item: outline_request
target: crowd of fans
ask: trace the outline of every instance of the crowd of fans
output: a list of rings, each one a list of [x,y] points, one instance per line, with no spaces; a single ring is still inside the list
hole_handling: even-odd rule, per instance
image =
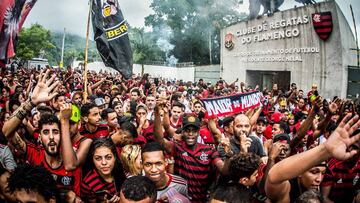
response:
[[[294,82],[287,90],[279,89],[277,85],[261,90],[236,81],[230,84],[221,79],[215,84],[207,83],[201,79],[197,82],[154,78],[146,74],[141,77],[136,75],[127,80],[116,74],[105,72],[88,72],[88,86],[84,87],[83,74],[70,68],[64,71],[49,68],[40,71],[21,68],[14,72],[2,71],[0,82],[1,95],[0,102],[0,126],[2,130],[0,137],[0,202],[168,202],[172,203],[203,202],[226,202],[230,203],[257,202],[360,202],[359,160],[360,154],[360,137],[359,102],[337,97],[323,98],[314,83],[308,93],[298,89]],[[239,94],[252,91],[262,91],[264,97],[259,107],[226,117],[210,118],[206,116],[206,110],[201,99]],[[88,94],[84,97],[85,87]]]

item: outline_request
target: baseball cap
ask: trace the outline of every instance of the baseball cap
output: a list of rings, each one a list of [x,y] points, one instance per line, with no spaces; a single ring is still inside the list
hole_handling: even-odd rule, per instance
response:
[[[105,99],[103,98],[96,98],[94,102],[95,102],[96,106],[100,107],[101,106],[105,104]]]
[[[223,127],[228,126],[233,120],[234,122],[234,117],[232,116],[227,116],[229,117],[225,117],[221,122],[221,126]]]
[[[275,137],[273,139],[273,143],[275,143],[279,141],[282,142],[287,142],[285,143],[290,144],[290,136],[287,134],[283,133],[281,134],[275,135]]]
[[[267,117],[259,117],[257,121],[257,123],[262,122],[266,125],[268,122],[266,118]]]
[[[199,118],[198,118],[195,116],[192,115],[184,117],[183,122],[182,130],[183,129],[184,129],[190,126],[194,126],[195,127],[198,129],[200,129],[200,122]]]

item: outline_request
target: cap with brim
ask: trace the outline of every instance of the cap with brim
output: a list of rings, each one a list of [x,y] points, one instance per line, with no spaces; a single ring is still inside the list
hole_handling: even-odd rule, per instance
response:
[[[266,125],[268,122],[266,118],[267,117],[259,117],[257,121],[257,123],[262,122]]]
[[[274,143],[279,142],[283,142],[289,144],[290,144],[290,136],[288,134],[282,133],[283,134],[279,134],[275,136],[274,135],[273,142]]]
[[[79,108],[75,105],[72,105],[72,115],[70,119],[70,121],[74,122],[76,123],[80,121],[81,116]]]
[[[191,126],[196,127],[194,128],[200,129],[200,122],[199,118],[196,117],[191,115],[192,116],[188,116],[184,117],[183,122],[182,130],[183,129],[185,129]]]

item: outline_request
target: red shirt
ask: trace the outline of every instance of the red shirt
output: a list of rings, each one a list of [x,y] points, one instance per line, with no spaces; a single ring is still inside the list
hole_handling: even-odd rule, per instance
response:
[[[66,171],[64,165],[62,164],[57,168],[51,168],[47,162],[46,163],[45,154],[45,150],[41,147],[36,146],[31,143],[27,143],[26,150],[26,156],[25,154],[26,159],[30,164],[34,165],[38,165],[42,166],[51,173],[57,184],[57,187],[61,190],[69,191],[71,190],[76,193],[76,195],[80,196],[81,171],[79,167],[72,171]]]
[[[141,135],[145,138],[147,142],[151,142],[155,141],[154,132],[154,126],[153,122],[152,122],[148,120],[149,124],[150,125],[146,128],[143,128],[141,131],[140,135]]]
[[[208,128],[207,126],[203,126],[202,128],[201,126],[199,133],[201,137],[204,141],[205,144],[215,144],[215,141],[212,134]]]
[[[360,168],[360,159],[357,160],[357,162],[353,168],[351,168],[347,165],[345,161],[340,161],[333,158],[328,161],[328,167],[323,180],[320,186],[331,186],[331,190],[329,196],[330,199],[335,202],[352,202],[354,194],[357,188],[355,186],[359,184]]]
[[[119,196],[118,191],[116,191],[120,189],[120,186],[116,186],[115,182],[114,181],[110,183],[106,182],[98,173],[95,168],[93,169],[85,176],[81,184],[81,197],[83,201],[87,202],[92,199],[96,199],[98,203],[99,202],[102,202],[104,199],[104,194],[102,193],[97,193],[99,194],[95,193],[101,191],[106,191],[111,194]]]
[[[95,132],[92,132],[88,131],[85,127],[85,125],[82,126],[80,130],[80,135],[84,136],[88,138],[93,139],[102,137],[106,137],[109,136],[109,128],[107,124],[100,124],[97,128]]]
[[[191,202],[195,203],[198,202],[204,202],[206,198],[207,193],[207,189],[212,182],[212,166],[215,166],[215,163],[221,160],[218,153],[214,147],[204,144],[197,143],[197,147],[195,150],[191,150],[187,147],[185,142],[176,143],[172,142],[173,146],[172,155],[175,161],[174,170],[175,174],[180,176],[187,180],[188,184],[188,191],[191,198]]]

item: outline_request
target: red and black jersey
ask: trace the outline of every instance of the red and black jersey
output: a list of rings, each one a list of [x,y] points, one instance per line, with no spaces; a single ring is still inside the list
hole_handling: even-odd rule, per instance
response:
[[[60,190],[65,192],[68,191],[72,190],[74,192],[80,197],[81,168],[79,168],[79,167],[72,171],[66,171],[64,165],[62,164],[57,168],[51,168],[51,166],[46,162],[45,155],[45,150],[41,147],[35,146],[35,145],[31,143],[27,143],[26,150],[26,156],[25,154],[26,159],[30,164],[34,165],[38,165],[42,166],[51,173],[57,184],[57,186]]]
[[[360,168],[360,158],[357,162],[353,168],[351,168],[347,165],[345,161],[340,161],[333,158],[328,162],[328,167],[321,185],[324,186],[331,186],[331,189],[329,197],[332,201],[337,202],[352,202],[354,195],[355,189],[355,185],[359,182]]]
[[[155,141],[154,132],[154,126],[153,122],[148,120],[149,124],[150,125],[146,128],[143,128],[141,131],[140,135],[141,135],[145,138],[147,142],[151,142]]]
[[[101,191],[106,191],[111,194],[119,196],[118,193],[116,186],[115,181],[114,181],[110,183],[106,182],[98,173],[95,168],[86,175],[81,183],[81,199],[86,202],[96,199],[98,203],[99,202],[102,202],[104,199],[104,193],[95,193]],[[119,188],[120,190],[120,185]]]
[[[84,127],[83,125],[80,131],[80,135],[84,136],[88,138],[93,139],[103,137],[108,137],[109,135],[109,128],[107,124],[100,124],[97,128],[95,132],[91,132],[86,129],[84,124]]]
[[[221,160],[217,151],[211,146],[203,144],[197,143],[197,146],[195,150],[192,150],[187,147],[185,142],[177,143],[172,142],[173,144],[173,155],[175,162],[174,169],[174,173],[184,178],[188,183],[189,196],[191,197],[191,202],[195,203],[198,202],[206,202],[207,190],[211,183],[212,179],[211,175],[212,170],[215,163]]]
[[[73,140],[72,146],[75,152],[77,151],[80,146],[80,144],[84,141],[88,139],[88,138],[85,137],[80,135],[77,139]]]
[[[170,121],[170,126],[175,129],[181,128],[182,126],[183,120],[181,116],[178,120],[177,124],[172,123],[171,118]]]

